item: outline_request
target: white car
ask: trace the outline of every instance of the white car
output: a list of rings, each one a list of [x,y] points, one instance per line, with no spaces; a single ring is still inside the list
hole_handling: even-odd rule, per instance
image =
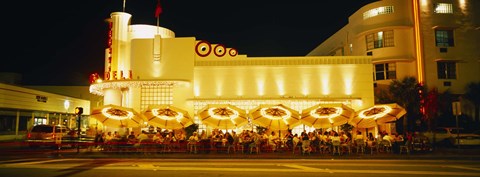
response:
[[[454,130],[452,131],[453,139],[453,145],[458,146],[480,146],[480,135],[473,132],[466,132],[462,129],[457,130],[459,131],[457,134],[456,130]]]

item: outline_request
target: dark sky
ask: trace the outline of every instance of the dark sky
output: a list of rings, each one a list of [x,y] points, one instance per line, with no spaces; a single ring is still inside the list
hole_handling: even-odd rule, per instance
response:
[[[361,7],[377,0],[301,0],[295,1],[275,0],[253,0],[229,1],[207,0],[203,1],[193,0],[161,0],[163,11],[160,17],[160,26],[167,28],[175,32],[177,37],[194,37],[198,40],[204,40],[214,43],[223,44],[227,47],[236,48],[240,54],[245,54],[252,57],[259,56],[304,56],[315,47],[348,23],[348,17]],[[88,78],[91,73],[98,73],[102,76],[104,65],[104,50],[106,46],[108,25],[104,20],[109,17],[111,12],[122,11],[123,0],[81,0],[77,1],[63,0],[49,0],[43,1],[17,0],[4,4],[2,12],[2,39],[4,46],[2,52],[2,61],[0,72],[13,72],[23,74],[22,85],[88,85]],[[154,13],[157,0],[127,0],[125,12],[132,14],[132,24],[145,24],[156,25],[156,19]]]

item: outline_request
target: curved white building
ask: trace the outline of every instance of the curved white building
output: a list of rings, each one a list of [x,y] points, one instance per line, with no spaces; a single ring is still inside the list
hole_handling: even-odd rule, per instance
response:
[[[132,108],[139,112],[145,111],[149,105],[167,104],[187,110],[192,117],[197,117],[197,111],[210,104],[231,104],[248,111],[262,104],[282,104],[298,111],[312,106],[319,103],[344,103],[357,111],[374,105],[372,70],[372,56],[320,57],[316,56],[282,57],[249,57],[240,53],[234,48],[220,44],[212,44],[205,40],[200,40],[193,37],[176,37],[173,31],[160,27],[149,25],[138,25],[130,24],[131,15],[123,12],[113,12],[111,16],[110,46],[106,49],[105,70],[102,82],[93,83],[90,87],[91,93],[104,96],[104,105],[111,104]],[[197,123],[202,123],[196,118]]]

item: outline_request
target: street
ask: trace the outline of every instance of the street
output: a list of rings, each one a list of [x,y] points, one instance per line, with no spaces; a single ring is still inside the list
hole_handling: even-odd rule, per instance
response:
[[[152,176],[173,176],[178,177],[187,176],[191,177],[210,176],[270,176],[283,177],[300,176],[304,177],[313,176],[405,176],[480,176],[480,164],[478,161],[456,160],[367,160],[299,159],[202,159],[118,159],[114,158],[106,159],[93,159],[59,158],[55,159],[47,158],[33,158],[29,159],[4,160],[0,162],[0,176],[4,177],[17,176],[60,177],[89,177],[93,176],[97,177]]]

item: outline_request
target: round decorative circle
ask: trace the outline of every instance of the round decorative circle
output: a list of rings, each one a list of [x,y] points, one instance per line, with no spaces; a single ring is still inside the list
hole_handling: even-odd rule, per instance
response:
[[[214,53],[217,57],[221,57],[225,55],[226,53],[226,49],[224,45],[220,44],[219,44],[217,45],[216,45],[214,49]]]
[[[230,49],[229,50],[229,55],[233,57],[237,55],[238,53],[236,49],[232,48]]]
[[[199,41],[196,45],[196,50],[195,50],[197,54],[198,55],[202,57],[204,57],[208,56],[211,52],[211,46],[209,42],[205,41],[201,40],[203,41]]]

